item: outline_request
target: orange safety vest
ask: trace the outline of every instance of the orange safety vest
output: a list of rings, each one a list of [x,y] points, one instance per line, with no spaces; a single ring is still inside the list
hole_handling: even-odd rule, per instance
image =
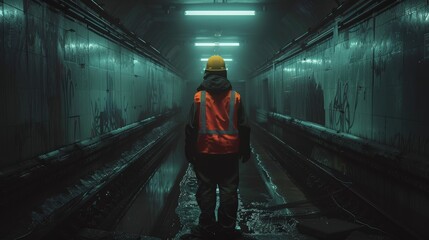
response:
[[[199,153],[214,154],[218,154],[239,153],[239,140],[237,122],[237,113],[238,105],[240,102],[240,94],[232,90],[224,93],[212,94],[205,91],[200,91],[195,94],[194,101],[196,105],[197,115],[199,123],[199,132],[197,140],[197,149]]]

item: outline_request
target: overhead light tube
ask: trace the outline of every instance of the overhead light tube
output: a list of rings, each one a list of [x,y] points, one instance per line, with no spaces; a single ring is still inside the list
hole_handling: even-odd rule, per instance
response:
[[[207,47],[222,46],[222,47],[225,46],[229,47],[230,46],[239,46],[241,45],[237,42],[227,43],[223,43],[215,42],[213,43],[195,43],[195,46],[203,47]]]
[[[208,11],[202,10],[195,10],[197,11],[191,10],[187,10],[189,11],[185,11],[185,15],[190,16],[251,16],[255,15],[255,11],[251,10],[241,10],[237,11],[231,10],[212,10]]]
[[[224,61],[227,62],[231,62],[234,60],[230,58],[224,58]],[[202,63],[203,62],[208,61],[208,58],[201,58]]]

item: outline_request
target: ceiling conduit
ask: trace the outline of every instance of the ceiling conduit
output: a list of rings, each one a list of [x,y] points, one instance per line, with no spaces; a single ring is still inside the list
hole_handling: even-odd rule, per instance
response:
[[[377,0],[362,0],[357,2],[352,0],[349,0],[344,2],[335,9],[316,26],[314,28],[310,28],[307,32],[293,40],[276,52],[276,54],[266,62],[253,73],[253,77],[270,69],[275,64],[283,62],[298,54],[308,48],[316,44],[333,36],[335,26],[327,27],[336,23],[338,31],[339,30],[345,29],[371,16],[376,13],[393,6],[402,1],[403,0],[385,0],[381,1]],[[340,21],[336,20],[340,16],[342,17]]]
[[[103,8],[92,0],[82,0],[83,5],[76,2],[77,1],[67,0],[41,0],[56,9],[64,13],[68,17],[79,21],[86,24],[89,29],[99,34],[108,39],[120,44],[125,47],[142,55],[182,77],[183,73],[179,71],[154,47],[139,37],[134,33],[125,28],[119,21],[119,19],[114,18],[105,12]]]

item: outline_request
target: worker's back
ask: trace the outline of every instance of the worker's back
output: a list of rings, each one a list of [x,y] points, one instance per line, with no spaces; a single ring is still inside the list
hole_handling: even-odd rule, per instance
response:
[[[247,122],[239,93],[233,90],[231,84],[227,78],[225,64],[221,56],[212,56],[208,61],[203,82],[198,88],[190,111],[189,120],[186,126],[186,140],[185,149],[187,158],[193,165],[198,181],[198,187],[196,196],[201,212],[199,219],[199,224],[191,233],[192,239],[212,239],[216,236],[225,239],[236,239],[240,234],[235,228],[238,205],[238,198],[237,194],[239,179],[239,158],[246,162],[250,157],[250,148],[249,139],[250,129]],[[220,199],[220,206],[218,210],[218,220],[215,219],[216,193],[217,186],[219,187]]]

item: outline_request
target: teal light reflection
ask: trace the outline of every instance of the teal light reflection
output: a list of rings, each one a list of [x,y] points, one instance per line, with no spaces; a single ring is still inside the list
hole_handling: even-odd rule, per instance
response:
[[[211,10],[207,11],[203,10],[191,11],[193,10],[187,10],[189,11],[185,11],[185,15],[190,16],[253,16],[255,15],[255,11],[240,10],[241,11],[227,10]]]

